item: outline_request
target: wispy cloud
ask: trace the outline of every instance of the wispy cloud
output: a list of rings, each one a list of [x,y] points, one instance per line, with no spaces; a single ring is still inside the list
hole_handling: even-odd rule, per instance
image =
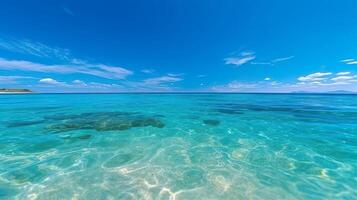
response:
[[[85,60],[80,59],[72,57],[69,50],[55,47],[50,47],[44,44],[38,42],[34,42],[27,40],[5,39],[0,39],[0,48],[9,51],[44,58],[50,58],[51,62],[56,62],[62,64],[46,64],[37,62],[33,62],[28,60],[11,60],[4,58],[0,58],[0,69],[5,70],[14,70],[29,71],[47,73],[72,74],[75,73],[91,75],[103,78],[110,79],[123,79],[130,75],[134,73],[129,70],[122,67],[106,65],[101,63],[92,63]]]
[[[64,82],[61,82],[51,78],[42,78],[44,79],[40,79],[39,82],[39,83],[47,85],[50,85],[64,87],[68,87],[69,85]]]
[[[338,76],[333,78],[330,80],[337,82],[345,81],[343,82],[348,81],[355,79],[357,77],[355,76]]]
[[[88,84],[83,81],[76,79],[78,80],[75,80],[72,82],[73,84],[85,87],[88,86],[86,85]]]
[[[256,65],[274,65],[280,62],[283,62],[294,58],[294,56],[289,56],[287,57],[282,57],[274,59],[270,61],[264,62],[251,62],[251,64]]]
[[[84,63],[73,64],[71,63],[63,65],[52,65],[37,63],[21,60],[8,60],[0,57],[0,69],[5,70],[15,70],[28,71],[49,73],[70,74],[76,73],[83,74],[91,75],[104,78],[111,79],[123,79],[129,75],[134,74],[131,71],[121,67],[111,66],[106,65],[102,64]]]
[[[40,87],[54,87],[59,88],[57,87],[75,90],[78,89],[96,89],[113,90],[117,90],[122,89],[122,86],[117,84],[110,84],[94,82],[88,82],[88,83],[81,80],[75,80],[71,82],[67,82],[59,81],[55,79],[51,78],[44,78],[39,80],[40,85],[37,86]]]
[[[74,12],[70,9],[67,7],[63,6],[62,8],[65,13],[71,16],[74,16]]]
[[[269,85],[275,86],[280,85],[284,84],[283,83],[275,81],[273,81],[269,83],[271,84]]]
[[[212,90],[216,92],[243,92],[252,90],[258,87],[260,85],[257,83],[247,83],[236,81],[232,81],[228,83],[223,85],[218,85],[211,87],[211,91]]]
[[[298,78],[299,83],[296,84],[303,85],[314,85],[323,86],[342,85],[346,85],[351,84],[355,82],[357,82],[357,75],[352,75],[351,72],[340,72],[335,74],[328,72],[324,73],[319,72],[304,76]]]
[[[70,51],[67,49],[55,47],[50,47],[44,44],[39,42],[35,42],[28,40],[21,40],[8,38],[4,39],[5,38],[0,38],[0,49],[6,50],[11,52],[23,54],[30,55],[43,58],[55,58],[61,60],[65,60],[65,61],[70,59]]]
[[[0,84],[14,84],[18,83],[19,80],[31,79],[35,79],[34,77],[26,76],[0,76]]]
[[[255,61],[257,57],[255,53],[251,51],[244,51],[246,52],[242,52],[237,56],[232,56],[224,59],[226,65],[227,64],[239,66],[246,64],[261,65],[274,65],[280,62],[283,62],[294,58],[294,56],[281,57],[273,59],[269,61],[265,61],[263,62],[259,61]]]
[[[298,80],[303,82],[307,82],[320,81],[325,80],[328,78],[326,77],[333,74],[329,72],[318,72],[304,76],[299,77]]]
[[[224,59],[225,63],[225,64],[239,66],[243,65],[247,63],[248,63],[256,58],[255,53],[253,52],[241,52],[239,56],[235,57],[229,57]]]
[[[167,76],[178,77],[185,75],[182,73],[167,73]]]
[[[160,76],[162,77],[157,77],[153,78],[145,79],[143,82],[145,86],[157,86],[169,83],[174,83],[180,81],[184,80],[183,79],[178,77],[172,76]]]
[[[29,40],[0,40],[0,49],[22,54],[31,55],[30,58],[24,59],[14,59],[0,58],[0,70],[12,71],[15,72],[22,71],[43,73],[48,78],[37,79],[38,81],[32,86],[42,88],[54,88],[58,87],[65,88],[65,91],[81,88],[85,91],[88,89],[103,89],[111,91],[121,89],[125,85],[125,91],[152,91],[171,90],[175,87],[175,83],[183,80],[183,74],[176,73],[178,74],[171,73],[161,76],[149,78],[142,80],[132,81],[126,80],[127,77],[133,74],[133,72],[125,68],[121,67],[91,62],[78,58],[73,57],[68,49],[52,48],[41,43],[28,41]],[[75,80],[68,82],[57,80],[49,77],[59,74],[81,74],[94,76],[107,79],[113,79],[108,82],[112,82],[115,80],[120,80],[120,85],[117,84],[92,82],[87,82],[80,80]],[[31,56],[42,58],[50,58],[49,60],[44,59],[40,62],[31,60]],[[153,69],[143,69],[141,73],[152,74],[155,72]],[[15,80],[15,77],[6,77],[6,81]],[[5,79],[5,77],[1,77],[0,81]]]
[[[297,91],[320,92],[327,92],[337,90],[341,90],[352,91],[357,92],[357,76],[351,72],[345,72],[339,72],[335,73],[327,72],[318,72],[303,76],[298,77],[296,81],[292,82],[288,82],[272,81],[272,79],[268,77],[263,80],[265,81],[248,82],[244,82],[237,80],[232,81],[226,84],[219,85],[215,85],[209,89],[215,92],[290,92]]]
[[[355,59],[347,59],[340,61],[348,65],[357,65],[357,60]]]
[[[155,72],[155,70],[151,69],[145,69],[141,70],[141,72],[147,74],[151,74]]]
[[[294,56],[287,56],[289,57],[285,57],[277,58],[271,61],[273,63],[281,62],[289,60],[294,58]]]
[[[270,62],[251,62],[252,65],[274,65]]]
[[[121,83],[129,90],[138,92],[139,91],[143,91],[143,92],[147,91],[151,92],[154,91],[172,91],[175,89],[177,89],[175,85],[175,83],[185,80],[181,77],[167,75],[162,76],[154,77],[138,81],[125,81]]]
[[[351,73],[351,72],[340,72],[335,75],[341,76],[346,75],[352,74]]]

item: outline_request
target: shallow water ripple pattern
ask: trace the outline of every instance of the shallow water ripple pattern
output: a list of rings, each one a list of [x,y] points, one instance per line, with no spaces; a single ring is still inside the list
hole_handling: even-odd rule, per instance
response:
[[[357,199],[357,95],[333,95],[221,94],[41,94],[37,95],[0,95],[0,199],[171,199],[305,199]]]

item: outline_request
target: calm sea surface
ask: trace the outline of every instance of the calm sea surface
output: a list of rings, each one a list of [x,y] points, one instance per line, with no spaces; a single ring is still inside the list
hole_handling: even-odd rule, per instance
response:
[[[357,199],[357,95],[284,95],[252,94],[37,94],[35,95],[0,95],[0,199],[147,199],[245,199],[267,199],[271,200],[284,199]]]

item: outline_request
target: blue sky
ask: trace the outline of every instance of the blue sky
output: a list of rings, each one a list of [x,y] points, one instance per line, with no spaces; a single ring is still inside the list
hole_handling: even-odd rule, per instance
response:
[[[328,0],[273,1],[261,0],[244,1],[236,0],[215,1],[209,0],[181,0],[163,1],[159,0],[127,1],[52,1],[20,1],[5,0],[0,2],[0,87],[13,88],[28,88],[38,92],[141,92],[164,91],[247,92],[276,92],[309,91],[319,92],[337,90],[357,91],[357,0],[336,1]]]

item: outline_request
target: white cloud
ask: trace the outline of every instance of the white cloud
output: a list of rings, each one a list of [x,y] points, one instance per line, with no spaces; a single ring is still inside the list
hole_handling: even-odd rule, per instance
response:
[[[351,73],[343,72],[339,72],[334,74],[330,72],[318,72],[308,75],[299,77],[297,82],[285,82],[271,81],[268,76],[267,79],[263,79],[266,81],[260,81],[252,83],[236,81],[232,81],[226,84],[220,85],[216,85],[210,88],[211,91],[220,92],[291,92],[296,91],[319,92],[327,92],[339,90],[343,90],[357,92],[357,76]]]
[[[227,84],[228,88],[235,89],[250,88],[254,88],[258,85],[257,84],[241,83],[237,81],[234,81]]]
[[[352,73],[350,72],[340,72],[335,75],[341,76],[348,75]]]
[[[333,74],[329,72],[324,73],[322,72],[317,72],[306,76],[302,76],[298,78],[299,81],[306,82],[321,81],[327,79],[327,75],[328,76]]]
[[[255,54],[255,52],[251,51],[244,51],[239,54],[242,56],[250,56]]]
[[[74,80],[72,83],[78,86],[84,86],[82,87],[88,86],[86,83],[80,80]]]
[[[256,55],[255,57],[254,52],[243,52],[237,57],[229,57],[224,59],[225,63],[226,64],[240,66],[245,64],[248,63],[256,58]]]
[[[293,56],[287,56],[289,57],[285,57],[277,58],[267,62],[251,62],[251,64],[256,65],[275,65],[277,63],[289,60],[295,57]]]
[[[295,57],[293,56],[287,56],[289,57],[285,57],[277,58],[271,61],[273,63],[281,62],[289,60]]]
[[[8,38],[6,39],[0,38],[0,49],[2,49],[13,52],[18,53],[44,58],[54,58],[62,60],[69,60],[70,58],[70,51],[67,49],[55,47],[50,47],[46,45],[39,42],[35,42],[28,40],[20,40]]]
[[[341,60],[341,62],[345,62],[343,63],[353,61],[355,59],[344,59],[346,60]]]
[[[122,86],[117,84],[109,84],[103,83],[91,82],[85,85],[87,86],[86,88],[102,89],[122,89]]]
[[[356,61],[352,61],[345,64],[352,65],[357,65],[357,60],[354,60]]]
[[[322,83],[318,81],[314,81],[309,83],[311,84],[315,85],[313,84],[317,85],[321,85]]]
[[[279,85],[283,84],[280,82],[274,81],[269,84],[273,86]]]
[[[331,79],[331,80],[336,82],[345,81],[351,80],[355,78],[355,76],[338,76]]]
[[[53,62],[62,63],[60,64],[46,64],[24,60],[11,60],[3,58],[0,58],[0,70],[15,70],[30,71],[48,73],[53,73],[68,74],[77,73],[91,75],[104,78],[111,79],[123,79],[127,76],[133,74],[130,70],[120,67],[107,65],[99,63],[90,63],[84,60],[80,59],[74,58],[70,55],[70,51],[66,49],[54,47],[50,47],[44,44],[38,42],[34,42],[27,40],[18,40],[9,38],[5,40],[0,38],[0,48],[9,51],[34,56],[42,58],[49,58]]]
[[[245,83],[237,81],[232,81],[227,84],[223,85],[218,85],[211,87],[211,91],[212,90],[216,92],[240,92],[249,91],[249,90],[257,88],[260,85],[256,83]]]
[[[100,64],[96,64],[98,65],[94,65],[93,68],[97,68],[103,71],[99,72],[101,73],[98,72],[92,72],[92,75],[96,75],[96,73],[97,73],[97,76],[99,76],[111,79],[123,79],[127,76],[132,74],[134,73],[124,68],[120,67],[108,66],[109,65]],[[111,75],[109,74],[110,72],[111,74]]]
[[[151,69],[144,69],[140,71],[143,73],[150,74],[151,74],[155,72],[155,70]]]
[[[274,65],[270,62],[251,62],[251,64],[256,65]]]
[[[342,85],[340,86],[347,85],[351,85],[356,82],[357,82],[357,75],[349,75],[352,73],[348,72],[342,72],[336,73],[337,76],[330,78],[327,77],[333,74],[331,73],[323,73],[319,72],[317,73],[311,74],[307,76],[301,77],[298,78],[298,80],[303,82],[296,83],[298,84],[296,85],[304,85],[308,87],[312,86],[315,87],[329,87],[333,88],[333,86],[337,86]]]
[[[128,91],[144,92],[163,91],[172,91],[177,88],[175,87],[175,83],[182,81],[184,79],[181,77],[165,75],[163,76],[155,77],[142,80],[143,81],[126,81],[122,82],[122,83]]]
[[[37,86],[42,87],[56,87],[65,88],[67,89],[63,91],[71,90],[75,91],[79,89],[86,89],[92,90],[90,89],[110,90],[115,90],[122,89],[122,86],[117,84],[108,84],[104,83],[92,82],[87,83],[83,81],[79,80],[75,80],[69,83],[67,82],[58,81],[52,78],[44,78],[40,80],[39,81],[40,85]]]
[[[348,65],[357,65],[357,60],[355,59],[347,59],[340,61]]]
[[[54,79],[50,78],[42,78],[44,79],[40,79],[39,82],[39,83],[49,85],[58,86],[65,87],[70,86],[64,82],[60,82]]]
[[[178,74],[173,73],[169,73],[166,75],[175,77],[182,76],[185,74],[181,73],[176,73]]]
[[[84,82],[80,80],[74,80],[73,83],[78,84],[83,84]]]
[[[146,79],[143,81],[144,85],[148,86],[152,86],[164,84],[169,83],[174,83],[180,81],[184,80],[183,79],[178,77],[168,76],[163,76],[159,77]]]
[[[0,76],[0,84],[14,84],[18,82],[19,80],[26,79],[34,79],[33,77],[25,76]]]
[[[263,80],[268,81],[272,80],[271,79],[270,77],[267,77]]]
[[[72,58],[69,62],[72,64],[79,65],[84,65],[88,64],[88,62],[84,60],[76,58]]]
[[[123,79],[127,76],[134,73],[124,68],[118,67],[110,66],[102,64],[98,64],[84,63],[76,64],[54,65],[50,65],[21,60],[8,60],[0,57],[0,69],[5,70],[16,70],[27,71],[40,72],[49,73],[70,74],[77,73],[91,75],[104,78],[111,79]]]

